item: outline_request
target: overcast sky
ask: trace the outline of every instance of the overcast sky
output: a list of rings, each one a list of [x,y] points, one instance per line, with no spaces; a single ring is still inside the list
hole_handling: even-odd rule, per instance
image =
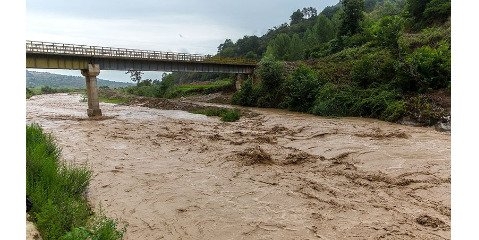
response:
[[[121,47],[150,50],[181,52],[207,54],[215,54],[219,45],[228,37],[234,41],[246,35],[263,35],[268,29],[289,21],[292,12],[303,7],[314,7],[320,12],[324,7],[336,4],[339,0],[248,0],[235,1],[215,0],[172,0],[168,1],[152,0],[133,1],[129,0],[104,1],[98,0],[66,1],[62,0],[26,0],[26,39],[31,40],[80,44],[113,47]],[[99,78],[118,81],[129,81],[129,77],[121,71],[102,71]],[[75,71],[56,70],[51,72],[72,75],[81,75]],[[145,73],[144,78],[161,78],[161,73]]]

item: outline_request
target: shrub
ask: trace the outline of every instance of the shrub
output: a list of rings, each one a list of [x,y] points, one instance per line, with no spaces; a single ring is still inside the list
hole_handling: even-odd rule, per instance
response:
[[[29,99],[30,98],[34,95],[36,94],[31,90],[32,89],[26,88],[26,98]]]
[[[394,78],[395,74],[394,61],[393,56],[386,50],[380,50],[374,52],[363,55],[359,60],[355,62],[352,68],[351,72],[351,76],[353,80],[360,86],[364,88],[368,87],[374,83],[383,83],[389,80]]]
[[[296,111],[305,112],[309,112],[314,104],[314,103],[318,89],[321,85],[321,83],[318,79],[315,72],[310,68],[302,65],[293,72],[290,77],[286,82],[285,93],[286,91],[286,97],[284,103],[288,109]]]
[[[233,95],[232,102],[234,104],[245,106],[255,106],[257,102],[258,96],[258,88],[255,88],[250,78],[248,78],[243,84],[240,90],[238,91]]]
[[[51,87],[47,86],[42,86],[41,89],[41,93],[44,94],[49,94],[56,93],[57,91]]]
[[[450,85],[451,80],[450,57],[450,45],[446,43],[442,43],[438,48],[432,48],[428,46],[424,46],[417,49],[411,54],[406,57],[405,62],[400,64],[399,67],[400,74],[397,82],[397,86],[405,91],[414,91],[425,92],[431,90],[446,88]]]
[[[350,92],[344,91],[334,84],[330,83],[326,83],[319,91],[312,110],[312,113],[316,115],[327,116],[344,116],[351,115],[350,110],[357,99],[355,99],[356,95],[350,95]]]
[[[398,120],[403,116],[405,115],[406,111],[406,102],[402,100],[395,100],[397,101],[392,101],[388,103],[387,107],[383,112],[380,117],[382,119],[387,121],[394,122]]]
[[[427,4],[424,11],[424,18],[426,22],[430,24],[433,23],[437,22],[442,23],[446,21],[450,18],[451,14],[451,0],[432,0],[427,3]]]
[[[231,110],[229,110],[225,112],[221,115],[221,120],[224,122],[234,122],[238,120],[239,120],[241,115],[239,110],[235,109]]]
[[[263,58],[260,62],[257,71],[259,76],[261,80],[260,86],[258,91],[259,93],[257,105],[261,107],[277,107],[282,101],[282,89],[285,79],[286,73],[285,68],[283,64],[270,58]]]
[[[193,113],[206,115],[207,116],[216,116],[220,117],[221,120],[225,122],[233,122],[239,120],[241,116],[241,112],[237,109],[218,108],[216,107],[206,107],[208,108],[197,109],[192,111]]]
[[[398,41],[401,29],[403,28],[404,23],[404,19],[399,16],[387,16],[380,19],[379,21],[372,25],[370,30],[372,35],[375,37],[375,41],[377,45],[388,48],[395,53],[397,53],[399,48]]]
[[[326,83],[320,90],[314,106],[312,112],[317,115],[328,116],[348,116],[371,117],[377,118],[389,121],[396,121],[405,114],[405,105],[398,93],[392,90],[382,87],[366,89],[358,89],[350,86],[342,87],[337,86],[331,83]]]

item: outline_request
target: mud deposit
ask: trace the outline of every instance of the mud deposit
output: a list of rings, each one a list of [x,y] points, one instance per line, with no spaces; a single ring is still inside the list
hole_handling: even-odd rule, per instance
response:
[[[31,97],[27,102],[27,123],[37,122],[55,136],[66,161],[91,166],[93,176],[88,192],[88,198],[96,211],[102,210],[106,215],[128,225],[125,239],[446,239],[450,239],[451,206],[450,197],[450,134],[436,131],[432,129],[399,125],[374,120],[348,118],[344,119],[324,118],[277,110],[250,109],[259,114],[233,123],[223,123],[218,118],[192,114],[182,111],[152,109],[138,106],[124,106],[101,103],[104,118],[89,121],[86,116],[86,106],[79,95],[56,94]]]

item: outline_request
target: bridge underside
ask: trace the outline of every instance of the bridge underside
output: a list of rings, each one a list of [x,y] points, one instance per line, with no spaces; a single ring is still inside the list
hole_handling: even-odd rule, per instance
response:
[[[99,106],[97,83],[97,77],[101,70],[120,70],[125,71],[129,70],[150,71],[181,72],[199,72],[232,73],[237,75],[238,90],[243,80],[241,76],[244,75],[252,74],[254,70],[254,66],[248,65],[221,63],[216,63],[201,61],[178,61],[170,60],[121,58],[119,57],[110,58],[106,57],[97,57],[79,56],[52,54],[27,53],[26,58],[26,68],[53,69],[60,69],[81,70],[82,74],[85,78],[87,87],[88,103],[88,108],[87,113],[89,117],[103,116]]]
[[[50,54],[27,54],[26,59],[26,67],[29,68],[52,69],[66,69],[77,70],[88,69],[88,64],[98,64],[102,70],[119,70],[126,71],[132,69],[142,71],[154,71],[177,72],[205,72],[247,74],[251,74],[255,67],[248,65],[240,65],[202,62],[170,61],[166,61],[145,59],[111,58],[96,58],[77,56],[70,56]]]

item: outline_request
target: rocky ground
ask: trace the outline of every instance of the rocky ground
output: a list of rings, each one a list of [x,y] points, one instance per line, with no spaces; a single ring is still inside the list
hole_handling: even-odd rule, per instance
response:
[[[139,101],[134,107],[102,103],[103,119],[89,120],[86,116],[86,103],[81,101],[81,95],[56,94],[35,96],[27,101],[27,123],[37,122],[54,135],[63,150],[62,158],[66,161],[90,166],[94,174],[87,194],[93,208],[128,225],[125,239],[450,239],[451,208],[450,133],[437,131],[433,128],[406,126],[369,119],[351,118],[326,118],[278,110],[246,109],[250,114],[233,123],[222,123],[218,118],[188,113],[184,111],[147,108],[148,104]],[[202,99],[189,99],[180,104],[196,104]]]

